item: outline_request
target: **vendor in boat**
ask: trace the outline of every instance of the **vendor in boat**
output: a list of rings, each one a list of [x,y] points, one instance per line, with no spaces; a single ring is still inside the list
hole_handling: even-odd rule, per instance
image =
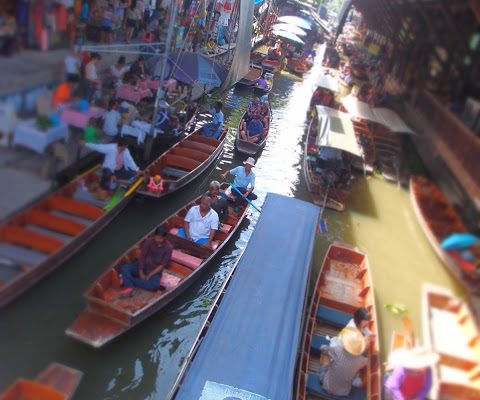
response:
[[[248,141],[254,143],[259,143],[263,140],[264,136],[264,126],[261,120],[262,117],[259,115],[254,115],[246,127],[246,129],[240,131],[240,135],[243,140]]]
[[[393,367],[393,371],[387,378],[385,382],[385,400],[426,400],[432,386],[432,369],[438,361],[439,357],[437,354],[422,348],[417,347],[412,349],[400,348],[391,353],[389,360],[389,365]]]
[[[183,238],[208,247],[212,247],[212,242],[219,225],[219,218],[217,213],[211,208],[212,200],[209,196],[206,195],[202,197],[199,205],[190,208],[185,218],[185,227],[178,230],[178,235]]]
[[[163,288],[160,283],[164,268],[169,264],[173,250],[173,246],[166,238],[168,232],[163,227],[158,227],[151,238],[146,239],[141,248],[141,252],[138,262],[121,267],[121,277],[123,281],[123,286],[125,289],[122,293],[126,295],[133,295],[134,288],[140,288],[149,291],[156,291]]]
[[[130,180],[140,173],[139,167],[136,164],[128,148],[126,140],[120,137],[116,143],[103,144],[85,143],[82,139],[81,144],[85,144],[85,147],[104,154],[105,156],[102,166],[102,174],[101,185],[104,189],[111,190],[115,189],[117,180]]]
[[[213,115],[213,120],[211,123],[205,124],[202,130],[203,135],[208,137],[212,137],[218,141],[223,131],[224,115],[222,111],[223,103],[218,100],[215,104],[214,108],[209,111]]]
[[[207,194],[211,199],[211,208],[218,214],[220,224],[226,223],[228,218],[228,204],[224,197],[220,195],[221,184],[217,181],[212,181],[209,186],[209,190],[208,190]]]
[[[258,197],[254,193],[255,179],[255,175],[252,169],[255,167],[255,160],[250,156],[243,164],[245,166],[239,166],[228,171],[227,171],[221,175],[222,179],[226,179],[229,173],[235,177],[233,185],[237,190],[232,189],[231,196],[230,197],[236,206],[240,206],[246,203],[245,199],[251,200],[256,200]],[[241,197],[238,192],[242,193]]]
[[[318,377],[323,388],[328,393],[337,396],[348,396],[352,388],[353,381],[361,369],[367,365],[368,359],[363,356],[366,346],[362,333],[358,329],[349,327],[343,329],[340,335],[341,346],[330,346],[322,345],[320,350],[330,358],[330,363],[319,370]]]

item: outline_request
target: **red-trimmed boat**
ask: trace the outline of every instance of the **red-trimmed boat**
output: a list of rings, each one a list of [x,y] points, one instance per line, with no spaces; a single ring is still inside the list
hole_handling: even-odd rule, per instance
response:
[[[201,274],[236,231],[245,217],[247,208],[243,206],[237,211],[230,207],[228,220],[215,235],[213,249],[186,240],[177,235],[178,229],[184,227],[184,218],[191,207],[200,203],[201,196],[173,214],[159,225],[169,231],[167,238],[174,248],[171,261],[162,274],[161,285],[171,289],[152,292],[136,288],[134,297],[125,297],[121,295],[120,270],[123,265],[132,263],[139,259],[141,246],[146,239],[152,235],[153,231],[148,234],[124,253],[90,286],[85,295],[87,302],[87,308],[67,330],[66,334],[71,337],[95,348],[100,348],[132,328],[153,314],[157,312],[187,289]],[[226,184],[221,189],[227,189]]]

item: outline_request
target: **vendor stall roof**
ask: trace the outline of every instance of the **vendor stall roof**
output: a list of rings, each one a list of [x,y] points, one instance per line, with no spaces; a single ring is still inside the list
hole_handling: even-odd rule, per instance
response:
[[[331,108],[322,106],[317,106],[316,108],[318,117],[319,129],[319,133],[316,139],[316,145],[320,147],[329,147],[348,152],[359,157],[362,157],[362,152],[357,142],[353,125],[349,115],[347,114]]]
[[[321,73],[323,74],[320,74],[316,82],[315,86],[328,89],[336,93],[339,91],[339,86],[338,82],[336,78],[330,75],[325,74]]]
[[[414,134],[414,132],[402,119],[397,113],[392,110],[385,108],[372,108],[368,103],[360,101],[355,96],[347,96],[342,100],[342,104],[353,117],[368,120],[385,126],[393,132],[398,133]]]

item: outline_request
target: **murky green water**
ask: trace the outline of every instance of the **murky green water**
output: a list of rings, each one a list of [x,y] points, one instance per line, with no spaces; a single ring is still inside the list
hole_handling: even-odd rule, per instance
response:
[[[245,160],[233,152],[234,131],[220,161],[194,184],[161,202],[138,198],[103,232],[57,271],[8,307],[0,311],[0,391],[20,376],[33,377],[50,362],[54,360],[82,370],[86,374],[75,399],[163,399],[171,387],[183,358],[189,349],[207,312],[203,300],[213,298],[227,273],[247,243],[258,217],[256,212],[252,211],[237,234],[202,277],[189,291],[159,313],[101,351],[95,351],[66,337],[63,332],[84,307],[82,294],[95,278],[127,248],[175,210],[205,190],[210,180],[219,178],[220,172]],[[386,303],[401,302],[406,306],[420,336],[420,290],[423,280],[451,287],[452,282],[425,239],[414,216],[407,192],[381,180],[359,176],[354,185],[347,212],[341,214],[327,210],[328,232],[318,238],[315,253],[314,270],[318,272],[326,249],[332,241],[343,240],[369,253],[381,326],[382,349],[388,348],[392,329],[400,329],[400,322],[383,308]],[[268,144],[258,159],[256,189],[261,204],[267,192],[271,191],[308,200],[301,167],[304,134],[305,114],[319,69],[317,65],[303,82],[285,75],[277,76],[272,96],[273,119]],[[233,89],[225,97],[227,121],[235,127],[252,93]]]

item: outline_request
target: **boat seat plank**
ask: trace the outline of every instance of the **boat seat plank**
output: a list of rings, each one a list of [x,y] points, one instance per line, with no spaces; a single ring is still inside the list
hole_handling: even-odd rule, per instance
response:
[[[19,276],[23,274],[23,272],[20,266],[19,265],[15,265],[9,266],[0,264],[0,283],[6,284],[11,281],[15,279]]]
[[[25,228],[29,231],[30,231],[42,234],[53,238],[62,241],[63,243],[67,243],[74,239],[74,237],[69,235],[53,231],[42,227],[37,225],[26,225]]]
[[[318,336],[314,335],[311,342],[310,351],[314,354],[319,355],[321,346],[324,345],[328,346],[330,345],[330,341],[325,338],[327,337]]]
[[[69,213],[57,210],[54,210],[49,213],[52,215],[69,219],[76,222],[84,225],[88,227],[94,223],[95,221],[78,216],[70,214]]]
[[[34,268],[46,260],[49,256],[47,253],[40,252],[23,247],[8,243],[0,243],[0,256],[6,258],[19,264]]]
[[[200,142],[185,140],[187,141],[180,142],[179,147],[187,148],[197,150],[201,152],[205,153],[209,155],[213,153],[216,149],[216,147],[208,145],[209,144],[201,143]]]
[[[168,154],[164,158],[164,169],[169,167],[189,172],[197,168],[201,164],[200,162],[186,157],[175,155]]]
[[[317,375],[310,373],[309,372],[307,380],[307,392],[326,400],[366,400],[366,391],[363,389],[352,387],[350,395],[346,396],[336,396],[329,393],[324,390]]]
[[[36,210],[26,213],[26,219],[28,223],[42,227],[48,230],[53,231],[71,236],[76,236],[80,234],[85,230],[86,226],[70,219],[52,215],[47,212]]]
[[[162,169],[162,174],[164,177],[173,178],[179,179],[185,176],[190,172],[188,171],[170,167],[166,167]]]
[[[201,162],[205,161],[209,156],[209,154],[199,151],[192,149],[185,148],[179,147],[177,147],[172,150],[171,154],[188,158]]]
[[[35,378],[36,382],[55,388],[56,390],[65,395],[65,400],[71,399],[77,388],[82,378],[83,373],[79,371],[57,363],[52,363]]]
[[[330,324],[336,327],[343,328],[349,323],[352,318],[352,316],[343,312],[326,307],[322,306],[318,310],[317,317],[317,321]]]
[[[47,201],[49,207],[55,210],[61,211],[76,216],[95,221],[104,215],[104,210],[98,207],[93,206],[89,204],[78,201],[68,197],[62,196],[51,196]]]
[[[187,139],[190,141],[192,141],[206,144],[216,148],[218,145],[219,141],[213,138],[204,136],[199,134],[193,134]]]
[[[6,226],[0,230],[0,239],[1,241],[28,248],[44,253],[52,254],[59,250],[63,247],[63,243],[57,240],[39,233],[28,231],[22,227],[16,226]]]

